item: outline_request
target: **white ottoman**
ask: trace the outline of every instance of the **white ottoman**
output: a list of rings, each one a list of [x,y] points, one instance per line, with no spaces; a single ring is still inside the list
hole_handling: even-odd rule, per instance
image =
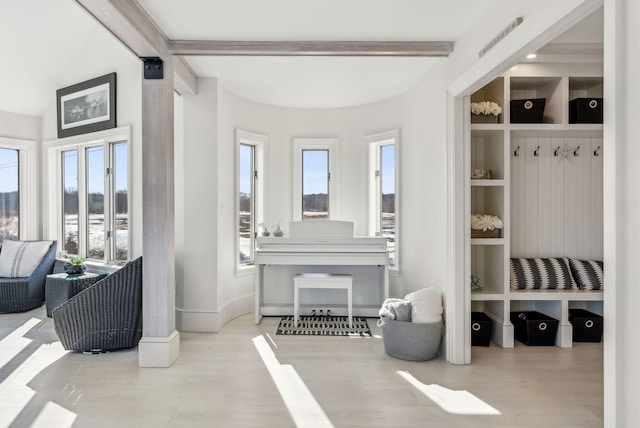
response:
[[[298,274],[294,278],[294,326],[297,327],[299,318],[299,294],[301,288],[330,289],[347,289],[347,295],[348,320],[350,328],[352,325],[352,275],[348,274],[309,273]]]

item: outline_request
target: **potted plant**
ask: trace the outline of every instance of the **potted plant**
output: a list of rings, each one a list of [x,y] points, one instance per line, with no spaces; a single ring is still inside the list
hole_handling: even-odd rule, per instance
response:
[[[65,272],[70,275],[80,275],[85,273],[86,267],[84,263],[85,259],[81,257],[75,257],[70,260],[72,261],[65,262],[64,267]]]
[[[267,237],[270,236],[270,232],[264,224],[265,223],[261,223],[260,222],[259,227],[263,228],[262,235],[263,237]]]

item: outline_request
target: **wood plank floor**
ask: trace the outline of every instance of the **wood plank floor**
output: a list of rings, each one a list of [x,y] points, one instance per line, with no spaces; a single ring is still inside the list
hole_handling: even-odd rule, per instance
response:
[[[440,358],[427,362],[406,362],[385,355],[376,318],[367,319],[375,338],[276,336],[275,331],[279,318],[267,317],[256,327],[251,314],[230,321],[218,334],[181,333],[181,356],[171,369],[138,368],[137,349],[96,355],[86,355],[61,351],[51,322],[43,307],[23,314],[0,314],[0,426],[23,427],[37,426],[60,427],[338,427],[603,427],[603,407],[602,344],[579,343],[570,349],[551,347],[528,347],[519,343],[512,349],[473,347],[473,364],[465,366],[451,365]],[[19,338],[11,334],[33,318],[32,327]],[[500,414],[479,414],[478,402]]]

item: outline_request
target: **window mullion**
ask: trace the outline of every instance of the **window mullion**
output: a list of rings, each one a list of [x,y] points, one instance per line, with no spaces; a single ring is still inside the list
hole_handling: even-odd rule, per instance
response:
[[[87,183],[86,150],[87,146],[82,146],[77,149],[78,157],[78,228],[78,255],[87,259],[87,242],[88,236],[87,232],[88,220]]]
[[[112,202],[114,195],[113,173],[114,169],[113,161],[114,155],[114,144],[106,142],[104,146],[104,151],[105,155],[104,164],[105,179],[104,186],[104,232],[105,236],[104,253],[104,259],[106,263],[113,261],[115,258],[114,244],[114,224],[113,207]]]

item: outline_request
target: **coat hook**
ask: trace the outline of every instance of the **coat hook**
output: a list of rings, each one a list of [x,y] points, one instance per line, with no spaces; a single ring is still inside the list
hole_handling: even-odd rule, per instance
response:
[[[559,154],[560,146],[558,146],[554,151],[554,155],[556,158]]]
[[[600,146],[598,146],[594,151],[593,153],[595,157],[599,156],[599,154]]]
[[[514,156],[516,156],[517,157],[519,153],[519,148],[521,147],[517,146],[516,150],[514,152]]]
[[[578,146],[574,151],[574,156],[578,156],[578,152],[580,148],[580,146]]]
[[[534,152],[534,156],[538,156],[538,154],[540,147],[538,146],[536,150]]]

